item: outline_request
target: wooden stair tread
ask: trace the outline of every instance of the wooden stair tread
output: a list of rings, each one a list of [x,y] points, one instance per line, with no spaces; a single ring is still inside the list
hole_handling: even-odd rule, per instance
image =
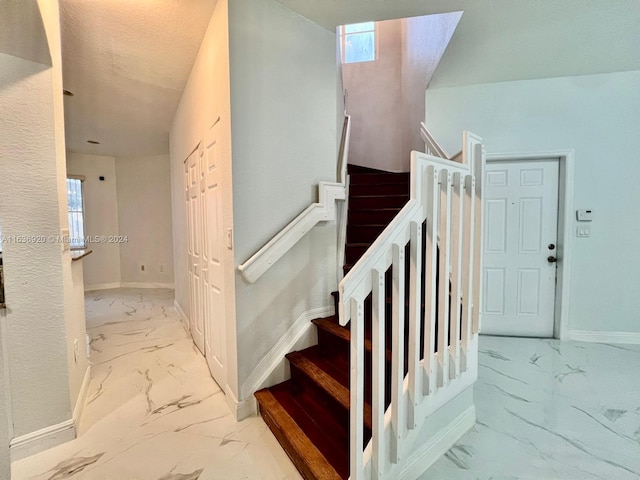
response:
[[[269,389],[273,395],[310,440],[314,444],[342,478],[348,478],[348,470],[349,426],[348,422],[339,422],[332,413],[323,408],[322,404],[317,402],[315,397],[290,380]]]
[[[349,376],[348,359],[346,368],[340,368],[336,362],[326,361],[328,360],[318,353],[317,345],[304,350],[287,354],[286,358],[327,394],[336,400],[344,409],[349,410],[350,406]],[[365,402],[364,409],[364,423],[367,428],[371,429],[371,406]],[[332,360],[338,360],[337,356]]]
[[[335,469],[294,420],[270,391],[266,389],[254,393],[258,401],[263,418],[291,459],[306,480],[338,480],[343,479]]]
[[[334,336],[347,343],[351,342],[350,329],[343,327],[336,323],[337,317],[329,317],[326,318],[311,320],[317,327],[322,329]],[[364,342],[365,351],[370,353],[373,349],[371,340],[365,337]],[[392,349],[386,348],[385,356],[387,361],[391,361],[392,357]]]

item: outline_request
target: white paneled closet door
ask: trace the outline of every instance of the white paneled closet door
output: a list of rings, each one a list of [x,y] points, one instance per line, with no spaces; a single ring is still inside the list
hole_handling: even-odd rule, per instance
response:
[[[202,170],[201,166],[202,156],[202,148],[198,148],[187,158],[187,209],[188,231],[188,275],[190,298],[189,326],[194,341],[199,350],[204,354],[204,334],[205,330],[202,297],[202,209],[201,198]]]
[[[202,273],[204,301],[205,335],[205,354],[211,373],[219,385],[223,386],[226,382],[225,373],[226,359],[225,320],[223,255],[224,249],[220,153],[219,136],[220,120],[207,133],[204,140],[204,158],[203,165],[204,169],[202,189],[203,221],[203,269]]]

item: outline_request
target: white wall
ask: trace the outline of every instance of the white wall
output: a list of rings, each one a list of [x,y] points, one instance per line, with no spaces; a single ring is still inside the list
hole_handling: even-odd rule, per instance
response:
[[[496,83],[427,90],[427,118],[429,127],[445,147],[453,151],[459,148],[461,130],[469,130],[485,138],[487,153],[512,152],[532,152],[575,148],[575,208],[591,208],[594,212],[591,238],[572,238],[573,256],[569,302],[570,330],[640,332],[640,297],[635,293],[640,265],[637,242],[640,231],[636,209],[640,202],[640,190],[636,185],[640,172],[636,142],[640,128],[640,71]]]
[[[100,156],[67,152],[67,170],[69,174],[84,175],[85,235],[93,237],[100,236],[111,236],[119,234],[118,203],[116,182],[116,161],[114,157]],[[101,285],[117,284],[121,281],[120,244],[105,242],[89,244],[94,253],[83,259],[85,285],[90,288]],[[99,176],[104,176],[104,181],[99,180]]]
[[[202,139],[207,131],[220,116],[219,126],[220,166],[222,173],[223,228],[233,228],[233,211],[231,153],[231,134],[229,68],[228,0],[217,0],[208,28],[176,112],[170,134],[171,190],[173,221],[173,249],[176,303],[189,316],[187,268],[187,227],[183,172],[185,160]],[[228,358],[226,367],[228,388],[237,396],[236,337],[235,325],[234,260],[233,251],[224,247],[226,337]]]
[[[231,77],[231,98],[233,137],[233,214],[235,229],[235,266],[244,262],[312,202],[316,201],[317,183],[322,180],[335,181],[337,137],[335,32],[327,30],[309,21],[273,0],[234,0],[229,6]],[[336,227],[334,223],[315,228],[273,267],[254,284],[249,284],[236,272],[236,312],[238,363],[238,380],[242,385],[267,352],[271,349],[303,311],[331,304],[330,292],[336,288]]]
[[[173,267],[170,172],[168,154],[142,157],[118,157],[116,161],[118,222],[120,236],[126,237],[126,241],[119,245],[121,281],[123,284],[132,283],[151,283],[173,286],[174,276]],[[141,265],[145,265],[145,270],[141,271]]]
[[[3,250],[7,297],[6,338],[14,438],[69,420],[77,397],[77,391],[86,370],[86,360],[72,361],[74,336],[83,334],[84,318],[78,317],[79,305],[70,303],[74,301],[74,283],[70,258],[59,243],[48,241],[44,243],[5,244]],[[52,68],[0,54],[0,109],[3,113],[0,123],[0,171],[0,220],[4,235],[58,236],[67,225],[66,183],[60,39],[57,1],[39,2],[51,54]]]

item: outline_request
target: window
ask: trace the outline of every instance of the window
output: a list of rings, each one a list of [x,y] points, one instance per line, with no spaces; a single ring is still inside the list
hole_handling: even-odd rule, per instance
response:
[[[81,249],[86,247],[85,240],[84,217],[83,192],[83,179],[76,177],[71,177],[67,179],[68,205],[69,231],[70,241],[70,248],[75,249]]]
[[[342,63],[351,63],[372,61],[376,59],[375,22],[366,22],[357,24],[345,25],[340,27],[340,35]]]

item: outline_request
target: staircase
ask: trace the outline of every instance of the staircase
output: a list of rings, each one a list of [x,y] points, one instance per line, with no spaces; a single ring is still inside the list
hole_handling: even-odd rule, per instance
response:
[[[339,325],[337,316],[312,320],[318,330],[318,345],[287,355],[291,369],[291,380],[255,393],[262,416],[297,468],[306,479],[345,479],[349,478],[350,400],[350,329]],[[346,252],[345,275],[378,237],[409,199],[409,173],[392,173],[349,165],[350,184]],[[371,315],[365,318],[365,347],[369,365],[371,361]],[[370,399],[364,406],[365,444],[371,438],[371,415]],[[371,367],[366,369],[365,397],[371,399]],[[391,291],[387,296],[387,318],[391,319]],[[386,365],[387,371],[391,366],[391,349],[389,344]],[[390,380],[385,387],[387,406],[390,400]],[[337,309],[338,313],[337,292],[333,292]],[[391,321],[386,327],[390,334]]]
[[[312,320],[318,332],[318,345],[286,355],[292,372],[290,380],[254,393],[265,421],[305,479],[386,479],[415,478],[451,447],[476,421],[470,393],[478,372],[478,334],[480,326],[481,257],[482,247],[482,181],[484,174],[485,156],[481,138],[464,131],[462,152],[449,158],[426,130],[427,153],[412,152],[411,173],[396,174],[350,166],[348,208],[343,270],[345,274],[334,297],[336,316]],[[266,256],[288,237],[282,232],[253,257],[241,271],[250,281],[254,276],[246,274],[254,263],[263,271],[273,262]],[[424,431],[426,421],[433,418],[436,430]],[[455,408],[441,409],[456,400]],[[341,241],[345,241],[344,229],[341,225]],[[322,220],[335,218],[323,213]]]

